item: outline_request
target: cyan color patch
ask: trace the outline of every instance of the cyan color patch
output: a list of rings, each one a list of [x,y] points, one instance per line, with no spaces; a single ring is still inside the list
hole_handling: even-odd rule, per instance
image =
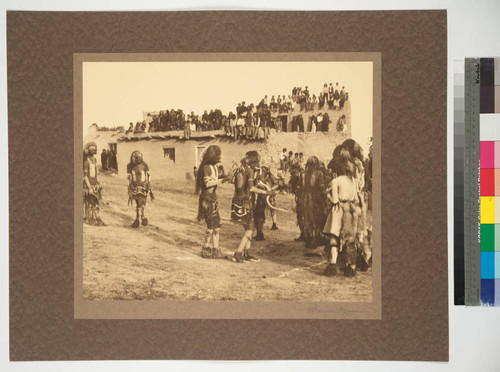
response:
[[[481,252],[481,279],[495,279],[495,252]]]

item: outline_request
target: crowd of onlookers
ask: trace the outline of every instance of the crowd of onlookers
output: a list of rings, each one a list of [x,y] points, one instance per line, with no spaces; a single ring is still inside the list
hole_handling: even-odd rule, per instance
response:
[[[101,160],[102,170],[105,171],[115,171],[115,173],[118,169],[117,162],[117,156],[116,151],[108,150],[103,149],[101,153]]]
[[[304,161],[304,157],[302,152],[298,152],[288,151],[284,147],[280,156],[280,169],[285,173],[295,166],[303,169],[305,165]]]
[[[294,87],[290,95],[280,95],[262,98],[258,105],[247,104],[243,101],[238,104],[234,112],[230,112],[226,115],[219,109],[207,111],[206,109],[202,115],[197,115],[193,112],[186,114],[180,109],[163,110],[156,114],[148,114],[148,120],[134,124],[131,122],[125,133],[130,134],[149,132],[184,131],[184,137],[189,138],[192,132],[196,132],[216,130],[224,130],[227,135],[236,138],[260,139],[268,137],[271,128],[281,131],[288,131],[287,123],[275,115],[297,112],[292,121],[291,130],[296,131],[311,132],[322,131],[327,132],[330,121],[327,113],[309,116],[309,123],[304,123],[300,112],[306,112],[325,109],[335,110],[343,108],[345,103],[348,99],[348,93],[336,83],[336,85],[325,83],[321,92],[317,95],[310,92],[308,88]]]
[[[349,99],[348,92],[345,91],[345,87],[340,88],[338,82],[334,87],[332,83],[329,84],[325,83],[321,92],[316,96],[315,94],[311,94],[307,86],[304,89],[300,87],[295,87],[292,91],[292,101],[300,105],[300,111],[308,111],[322,109],[326,106],[332,110],[342,109],[346,101]]]

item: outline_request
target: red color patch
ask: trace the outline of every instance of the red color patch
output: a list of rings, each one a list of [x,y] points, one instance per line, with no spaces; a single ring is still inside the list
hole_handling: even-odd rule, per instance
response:
[[[494,169],[481,169],[480,172],[480,195],[483,196],[495,196],[495,178]]]

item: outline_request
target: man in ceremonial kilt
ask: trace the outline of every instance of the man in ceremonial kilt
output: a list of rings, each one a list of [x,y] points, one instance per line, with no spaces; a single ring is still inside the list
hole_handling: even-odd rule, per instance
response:
[[[83,194],[84,220],[87,224],[101,226],[104,224],[99,215],[99,205],[101,197],[101,187],[98,181],[97,172],[97,160],[95,156],[97,153],[97,145],[93,142],[85,144],[83,155]]]
[[[143,161],[143,154],[139,151],[133,151],[131,155],[130,162],[127,166],[127,173],[128,187],[129,203],[133,203],[135,200],[136,208],[136,217],[132,225],[133,228],[138,228],[141,223],[144,227],[148,225],[148,220],[145,215],[145,209],[147,202],[147,197],[151,192],[150,186],[151,176],[147,163]],[[153,199],[152,193],[151,198]]]

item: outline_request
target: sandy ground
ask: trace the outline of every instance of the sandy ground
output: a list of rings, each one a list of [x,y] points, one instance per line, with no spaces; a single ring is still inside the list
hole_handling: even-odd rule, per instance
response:
[[[321,275],[326,265],[322,246],[313,251],[292,239],[300,234],[293,213],[278,212],[278,231],[270,231],[271,222],[269,217],[264,228],[265,241],[252,242],[252,253],[260,258],[260,262],[244,263],[234,263],[229,260],[201,259],[200,252],[205,225],[196,221],[198,197],[194,193],[193,181],[178,182],[154,181],[153,186],[156,200],[148,203],[146,214],[150,222],[149,226],[136,229],[130,227],[135,217],[135,209],[127,204],[126,180],[108,175],[100,175],[100,181],[103,188],[102,217],[107,226],[101,227],[84,225],[83,271],[84,299],[147,300],[166,300],[313,301],[368,302],[372,300],[372,282],[371,271],[361,272],[354,278],[339,276],[331,278]],[[243,233],[243,228],[232,224],[229,220],[233,184],[224,184],[218,188],[219,203],[223,225],[221,231],[221,248],[229,253],[234,252]],[[277,195],[277,205],[291,210],[294,198],[290,195]]]

